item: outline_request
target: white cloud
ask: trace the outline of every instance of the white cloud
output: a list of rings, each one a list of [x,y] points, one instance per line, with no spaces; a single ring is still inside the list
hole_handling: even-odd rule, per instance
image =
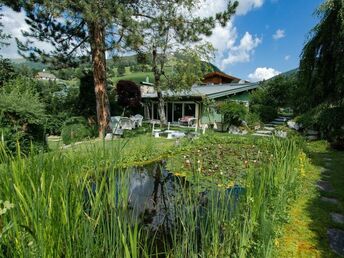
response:
[[[272,68],[262,67],[258,67],[254,72],[248,75],[249,79],[255,82],[269,79],[275,76],[280,74],[280,72]]]
[[[228,2],[227,0],[202,0],[200,3],[200,8],[197,9],[196,14],[202,17],[206,17],[207,16],[216,14],[217,12],[221,12],[225,10],[227,6]],[[239,5],[237,7],[235,15],[244,15],[246,14],[253,9],[258,8],[259,8],[263,5],[265,0],[238,0]]]
[[[251,60],[251,56],[254,52],[258,45],[262,43],[262,39],[261,39],[256,36],[254,37],[248,32],[247,31],[241,39],[239,44],[235,46],[233,43],[228,49],[227,58],[226,58],[222,61],[221,65],[224,69],[227,65],[231,65],[237,63],[249,62]]]
[[[239,0],[239,5],[236,13],[224,28],[219,25],[217,25],[213,31],[213,34],[209,37],[207,37],[203,40],[210,42],[217,50],[215,63],[221,67],[221,69],[225,69],[229,65],[242,62],[249,62],[255,49],[263,40],[257,36],[253,36],[247,31],[241,39],[238,37],[238,29],[234,25],[235,17],[239,15],[244,15],[252,9],[261,7],[265,0]],[[216,14],[218,12],[222,11],[226,8],[227,2],[226,0],[203,0],[200,8],[196,11],[196,15],[203,17]]]
[[[285,35],[285,31],[281,29],[278,29],[273,36],[272,36],[274,40],[278,40],[283,38],[287,35]]]
[[[284,57],[285,61],[288,61],[289,60],[291,56],[289,55],[287,55]]]
[[[18,13],[8,8],[4,7],[2,12],[4,16],[2,17],[1,21],[4,26],[4,32],[9,34],[13,37],[8,40],[9,45],[2,47],[0,51],[0,55],[1,55],[7,58],[18,58],[22,57],[17,53],[17,47],[16,43],[15,38],[17,38],[21,41],[25,42],[27,40],[23,36],[21,31],[28,31],[29,27],[25,21],[25,14],[23,11]],[[47,51],[52,50],[52,46],[48,43],[40,42],[36,40],[32,40],[36,46]]]
[[[264,2],[264,0],[239,0],[239,5],[236,12],[237,15],[244,15],[254,8],[258,8],[262,6]]]

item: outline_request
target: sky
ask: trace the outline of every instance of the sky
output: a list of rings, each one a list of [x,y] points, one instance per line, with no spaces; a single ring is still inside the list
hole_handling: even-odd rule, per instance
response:
[[[239,0],[239,5],[235,14],[228,23],[226,27],[217,26],[214,30],[213,35],[203,40],[212,43],[217,50],[214,62],[220,69],[229,74],[239,78],[251,81],[258,81],[270,78],[278,74],[294,69],[298,67],[300,55],[304,44],[311,30],[318,22],[318,18],[314,15],[314,11],[325,0]],[[19,58],[14,37],[22,39],[21,30],[27,30],[28,26],[25,22],[25,17],[24,13],[16,13],[5,7],[2,10],[3,15],[2,20],[4,27],[4,31],[12,35],[10,42],[10,46],[4,47],[0,50],[0,55],[9,58]],[[200,16],[214,15],[216,12],[223,11],[228,0],[203,0],[202,7],[194,11]],[[37,42],[37,46],[43,48],[48,49],[51,47],[46,44]]]

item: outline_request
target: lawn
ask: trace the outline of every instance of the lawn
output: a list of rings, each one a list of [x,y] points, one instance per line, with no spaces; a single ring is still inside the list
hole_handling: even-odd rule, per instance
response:
[[[123,76],[119,76],[111,78],[111,81],[116,85],[119,80],[130,80],[135,82],[138,84],[140,84],[140,82],[146,81],[147,77],[149,78],[149,82],[154,82],[153,72],[133,72],[127,71]]]

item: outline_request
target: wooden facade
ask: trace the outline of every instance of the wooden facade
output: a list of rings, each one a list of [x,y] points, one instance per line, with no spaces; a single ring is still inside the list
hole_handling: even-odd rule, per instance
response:
[[[201,82],[208,84],[222,84],[235,83],[239,83],[240,79],[226,74],[221,72],[212,72],[210,73],[205,75],[203,81]]]

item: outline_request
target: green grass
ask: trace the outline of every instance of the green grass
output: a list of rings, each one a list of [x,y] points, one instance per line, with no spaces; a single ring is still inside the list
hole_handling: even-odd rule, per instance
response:
[[[111,78],[111,81],[115,84],[120,80],[129,80],[133,81],[138,84],[143,81],[146,81],[146,78],[149,77],[149,82],[154,82],[153,72],[134,72],[126,71],[126,72],[123,76],[119,76]]]
[[[299,157],[301,152],[298,144],[292,140],[262,139],[247,137],[231,137],[226,134],[210,134],[195,141],[185,140],[180,147],[175,147],[174,142],[145,135],[109,142],[101,141],[77,145],[65,150],[59,150],[27,157],[8,157],[0,155],[2,163],[0,167],[0,199],[9,201],[15,205],[0,216],[0,255],[13,257],[155,257],[159,254],[168,257],[272,257],[276,233],[284,222],[289,203],[294,199],[299,185],[300,169],[301,163]],[[218,180],[217,175],[200,172],[194,165],[184,172],[193,174],[192,186],[183,190],[173,209],[177,223],[169,232],[169,241],[158,247],[153,244],[156,236],[152,235],[137,221],[133,221],[128,214],[128,175],[122,168],[168,157],[190,155],[190,159],[198,159],[197,153],[200,147],[203,151],[205,171],[209,170],[209,162],[212,158],[223,172],[232,165],[234,170],[223,180],[230,180],[243,161],[241,185],[245,190],[240,197],[226,195],[224,188],[217,188]],[[210,179],[207,188],[209,192],[207,205],[202,209],[197,208],[199,204],[199,192],[206,177]],[[95,194],[90,195],[88,212],[84,206],[84,189],[90,189],[90,182],[96,182]],[[170,166],[171,171],[179,170],[179,166]],[[224,153],[218,152],[220,145]],[[223,155],[216,159],[217,155]]]
[[[334,212],[344,214],[344,175],[343,171],[344,163],[344,153],[330,150],[327,143],[322,141],[317,142],[312,142],[307,144],[306,149],[310,158],[308,166],[306,170],[306,175],[303,180],[303,186],[301,190],[300,196],[292,206],[290,213],[290,222],[284,228],[284,232],[282,237],[279,241],[279,247],[278,257],[339,257],[330,250],[327,237],[327,228],[339,228],[344,229],[344,225],[339,225],[332,222],[330,216],[330,212]],[[317,180],[325,180],[330,182],[336,190],[332,193],[319,192],[316,187]],[[320,200],[321,196],[325,196],[331,198],[336,198],[340,204],[336,205],[329,204]],[[329,178],[324,178],[320,171],[324,167],[330,169]],[[328,165],[324,158],[331,158],[332,160]]]

